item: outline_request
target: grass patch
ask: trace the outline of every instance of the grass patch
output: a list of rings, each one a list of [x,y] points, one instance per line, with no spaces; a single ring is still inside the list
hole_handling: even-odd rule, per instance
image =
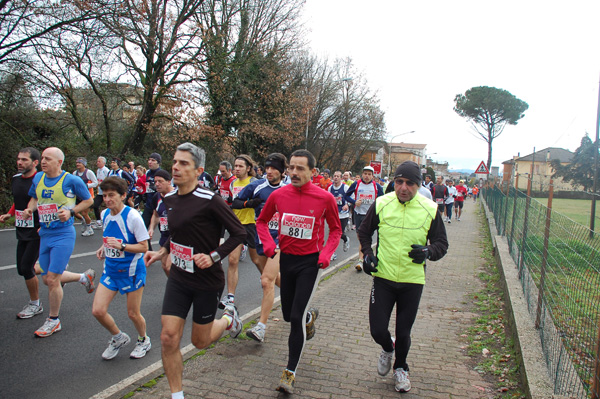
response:
[[[505,323],[505,316],[504,297],[500,281],[500,275],[493,254],[492,242],[489,233],[482,222],[480,226],[481,235],[484,239],[481,251],[481,256],[484,261],[483,270],[477,275],[483,284],[482,290],[470,295],[475,307],[474,313],[479,314],[465,335],[468,343],[465,351],[474,360],[474,369],[487,380],[494,384],[496,390],[495,398],[526,398],[525,394],[520,386],[519,367],[515,357],[514,345],[510,336],[506,334],[508,328]],[[481,211],[477,210],[481,221]]]
[[[319,281],[319,284],[326,281],[338,273],[347,269],[351,266],[351,263],[347,263],[349,264],[344,265],[334,272],[326,276]]]

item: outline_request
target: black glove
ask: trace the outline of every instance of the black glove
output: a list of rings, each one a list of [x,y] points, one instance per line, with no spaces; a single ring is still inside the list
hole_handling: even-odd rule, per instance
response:
[[[412,250],[408,253],[408,256],[414,260],[411,262],[418,264],[422,264],[427,258],[428,260],[430,255],[429,251],[429,247],[420,245],[414,244],[412,245],[411,246]]]
[[[378,259],[373,255],[366,254],[364,255],[363,264],[363,270],[366,274],[371,275],[377,272]]]
[[[256,198],[247,200],[244,204],[244,208],[255,208],[259,206],[259,205],[263,203],[263,199],[262,199],[259,197]]]

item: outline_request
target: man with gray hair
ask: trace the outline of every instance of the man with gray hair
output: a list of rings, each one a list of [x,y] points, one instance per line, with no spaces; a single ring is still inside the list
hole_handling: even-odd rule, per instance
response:
[[[209,189],[198,186],[198,178],[204,170],[205,154],[203,150],[190,143],[184,143],[178,146],[173,158],[172,175],[173,181],[177,188],[163,197],[167,212],[170,237],[157,252],[149,251],[144,257],[147,267],[170,252],[172,264],[165,291],[161,317],[162,325],[161,341],[162,345],[162,360],[173,398],[183,398],[182,378],[183,374],[183,364],[180,343],[189,310],[193,304],[193,321],[191,342],[199,349],[205,348],[221,337],[225,330],[229,330],[231,337],[237,337],[241,331],[242,324],[234,305],[228,306],[220,319],[215,318],[219,301],[225,284],[225,279],[221,261],[245,239],[247,233],[238,219],[222,198]],[[220,246],[219,241],[222,226],[229,231],[229,238]]]

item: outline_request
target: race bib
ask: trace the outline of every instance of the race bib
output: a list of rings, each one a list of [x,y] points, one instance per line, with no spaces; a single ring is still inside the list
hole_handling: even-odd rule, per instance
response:
[[[342,204],[343,206],[343,199],[341,195],[338,195],[336,198],[337,205],[341,206]]]
[[[299,215],[284,213],[281,219],[281,227],[280,234],[295,238],[302,239],[312,239],[312,235],[314,227],[315,221],[314,217]]]
[[[168,231],[168,221],[167,217],[160,217],[160,220],[159,231],[164,232]]]
[[[276,212],[268,223],[268,228],[271,230],[278,230],[279,228],[279,216],[280,216],[278,212]]]
[[[238,194],[241,192],[244,187],[240,187],[234,186],[230,189],[232,189],[233,197],[236,198],[237,198]]]
[[[220,196],[225,199],[229,197],[230,194],[228,190],[222,189],[218,191],[220,191]]]
[[[57,204],[38,204],[38,208],[39,220],[42,223],[49,223],[55,221],[59,221],[58,212],[58,208]]]
[[[145,183],[146,188],[146,192],[149,193],[151,193],[155,191],[150,187],[150,183],[148,182]]]
[[[443,198],[436,198],[436,203],[439,204],[443,204]]]
[[[186,246],[175,243],[171,240],[170,247],[170,252],[172,264],[177,267],[189,273],[194,273],[194,263],[192,258],[193,254],[193,247]]]
[[[374,199],[374,195],[372,194],[359,194],[358,200],[362,200],[362,204],[367,205],[369,205],[373,203]]]
[[[33,214],[27,219],[25,219],[23,215],[23,211],[15,210],[15,227],[26,228],[33,228],[34,226],[33,218]]]
[[[106,258],[110,258],[114,259],[123,258],[125,257],[124,251],[110,247],[107,243],[107,238],[109,237],[103,237],[103,244],[105,256]],[[117,239],[120,245],[124,241],[121,239]]]

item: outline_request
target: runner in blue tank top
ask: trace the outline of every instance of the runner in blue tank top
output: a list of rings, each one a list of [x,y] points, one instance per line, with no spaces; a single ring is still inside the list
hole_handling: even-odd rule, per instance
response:
[[[103,245],[95,252],[99,260],[105,259],[104,270],[93,302],[92,315],[113,335],[107,348],[102,354],[102,358],[106,360],[114,359],[122,347],[130,343],[130,336],[119,329],[112,317],[108,312],[108,307],[118,292],[127,295],[127,312],[138,333],[137,343],[130,355],[131,358],[143,358],[151,347],[150,339],[146,334],[146,322],[140,311],[141,302],[146,279],[146,267],[143,261],[143,255],[147,250],[147,241],[149,237],[141,215],[135,210],[124,204],[128,191],[128,186],[125,180],[111,175],[100,184],[107,209],[102,213],[103,231]]]

